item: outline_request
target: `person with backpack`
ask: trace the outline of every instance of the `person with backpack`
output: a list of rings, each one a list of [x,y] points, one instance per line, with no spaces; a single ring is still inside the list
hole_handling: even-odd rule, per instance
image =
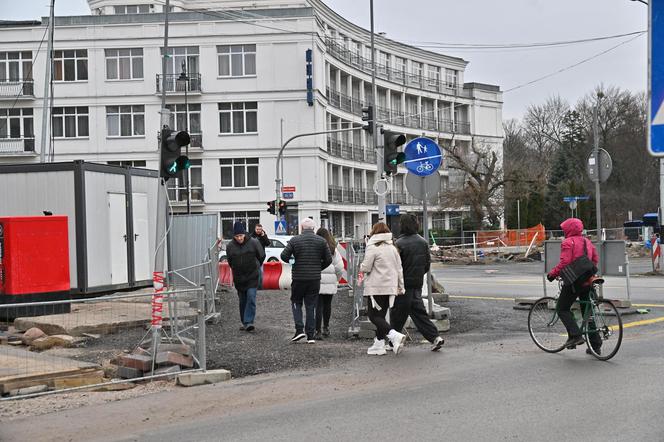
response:
[[[584,229],[582,221],[576,218],[570,218],[561,223],[561,228],[564,232],[565,238],[561,244],[560,262],[547,274],[547,279],[551,282],[563,274],[566,268],[573,265],[577,259],[586,256],[596,267],[599,261],[598,253],[590,240],[581,235]],[[589,307],[589,294],[591,286],[590,279],[593,274],[582,277],[578,281],[564,282],[559,296],[557,308],[558,314],[568,333],[568,338],[565,344],[565,348],[572,349],[585,342],[580,329],[571,311],[571,307],[578,297],[584,309],[582,314],[586,314],[585,309]],[[593,349],[600,354],[601,340],[596,332],[589,336]],[[594,323],[589,323],[589,328],[594,328]],[[590,353],[589,348],[585,352]]]
[[[363,294],[367,298],[367,307],[369,320],[376,326],[376,334],[373,345],[367,351],[368,355],[386,355],[385,339],[390,340],[395,356],[401,351],[405,342],[405,335],[392,328],[386,319],[387,312],[394,304],[394,299],[399,296],[403,296],[404,290],[404,280],[401,260],[397,249],[393,244],[391,231],[385,223],[379,222],[373,226],[367,245],[364,258],[360,266],[360,270],[364,276],[363,283]]]
[[[329,230],[322,227],[315,233],[326,241],[334,261],[321,272],[321,280],[316,313],[316,333],[314,337],[316,340],[330,336],[329,325],[331,314],[331,307],[333,296],[338,292],[338,282],[342,275],[344,268],[342,257],[338,250],[336,250],[337,245]]]
[[[426,240],[418,234],[418,220],[413,214],[402,214],[400,218],[400,236],[395,243],[400,255],[403,268],[405,291],[404,296],[397,297],[391,315],[391,324],[395,330],[402,331],[409,315],[417,329],[432,345],[431,351],[439,351],[445,341],[439,334],[438,329],[428,316],[422,297],[422,290],[424,278],[430,268],[431,260],[429,246]]]
[[[233,239],[228,244],[226,250],[227,259],[233,275],[233,282],[238,293],[240,317],[242,323],[241,330],[252,332],[255,328],[254,323],[256,311],[256,297],[260,274],[260,269],[265,257],[265,251],[258,241],[247,235],[244,223],[237,221],[233,227]]]

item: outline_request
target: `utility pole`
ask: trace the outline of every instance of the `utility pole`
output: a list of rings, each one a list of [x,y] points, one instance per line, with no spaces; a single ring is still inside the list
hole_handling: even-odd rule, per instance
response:
[[[370,103],[373,109],[373,122],[371,123],[373,127],[372,140],[372,146],[376,154],[377,178],[382,179],[384,172],[384,150],[378,146],[378,135],[379,127],[377,123],[377,118],[378,112],[376,107],[377,97],[375,51],[374,11],[374,1],[370,0],[370,12],[371,52],[371,71],[372,91]],[[377,194],[378,212],[378,219],[386,222],[386,199],[384,194]]]
[[[55,0],[51,0],[50,6],[48,38],[45,73],[44,82],[44,90],[43,105],[41,138],[40,163],[44,163],[46,159],[46,146],[48,139],[49,101],[49,89],[51,77],[53,45],[54,23],[54,6]]]

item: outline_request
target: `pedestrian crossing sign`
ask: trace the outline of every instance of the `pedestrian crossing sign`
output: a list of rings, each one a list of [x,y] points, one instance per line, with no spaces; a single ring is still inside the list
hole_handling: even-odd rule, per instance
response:
[[[285,220],[278,220],[280,221],[275,221],[275,234],[278,235],[287,235],[286,222]]]

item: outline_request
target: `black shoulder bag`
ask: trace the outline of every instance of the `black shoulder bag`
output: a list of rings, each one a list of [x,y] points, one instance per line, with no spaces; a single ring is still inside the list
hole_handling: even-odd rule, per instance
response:
[[[562,269],[560,274],[563,280],[564,285],[573,286],[574,292],[577,287],[577,285],[585,281],[596,273],[598,269],[591,260],[587,257],[587,246],[586,239],[583,237],[584,245],[584,254],[573,261],[568,265]],[[573,246],[574,251],[574,243],[572,240]]]

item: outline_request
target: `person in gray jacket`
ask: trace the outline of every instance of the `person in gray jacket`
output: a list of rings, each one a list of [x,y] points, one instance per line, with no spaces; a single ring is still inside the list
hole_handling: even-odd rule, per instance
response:
[[[306,337],[308,343],[315,343],[315,312],[317,304],[321,278],[321,271],[327,267],[333,262],[329,247],[326,240],[314,233],[315,223],[313,219],[307,218],[301,222],[301,234],[292,238],[282,252],[280,258],[285,262],[289,262],[292,256],[295,260],[292,270],[291,301],[292,310],[296,331],[291,341],[296,342]],[[303,301],[306,309],[306,325],[303,321],[302,307]]]

